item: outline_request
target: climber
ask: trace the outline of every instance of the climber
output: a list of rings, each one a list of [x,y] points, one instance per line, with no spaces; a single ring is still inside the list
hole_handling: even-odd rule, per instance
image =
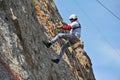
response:
[[[81,26],[79,22],[76,14],[71,14],[73,15],[70,15],[69,19],[71,23],[69,25],[59,26],[56,28],[59,29],[70,30],[70,34],[66,33],[60,33],[55,36],[52,40],[48,41],[43,41],[44,45],[48,48],[55,42],[59,39],[62,38],[66,40],[68,41],[61,47],[61,49],[60,54],[58,55],[56,59],[52,59],[51,61],[55,63],[59,63],[59,62],[63,55],[66,48],[70,47],[71,45],[75,44],[75,40],[74,42],[75,39],[79,39],[80,37]]]

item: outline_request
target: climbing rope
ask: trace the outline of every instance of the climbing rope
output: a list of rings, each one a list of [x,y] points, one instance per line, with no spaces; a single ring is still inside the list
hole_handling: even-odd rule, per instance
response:
[[[73,50],[73,55],[75,58],[75,62],[76,61],[78,66],[83,78],[83,80],[87,80],[83,71],[81,67],[82,66],[79,62],[77,58],[78,57],[75,57],[75,53],[76,53],[74,50],[75,49],[71,49]],[[69,45],[72,46],[70,42],[69,41]]]
[[[28,68],[27,67],[27,66],[23,61],[21,56],[20,53],[19,49],[17,48],[15,43],[12,38],[12,36],[11,36],[7,25],[1,17],[0,18],[0,22],[1,20],[3,27],[4,25],[5,32],[6,32],[8,37],[10,41],[10,45],[11,43],[13,48],[16,52],[16,54],[18,58],[19,62],[25,71],[27,72],[29,80],[32,80],[31,74]]]
[[[7,71],[11,73],[15,80],[20,80],[19,76],[14,72],[13,72],[7,64],[0,58],[0,62],[7,70]]]

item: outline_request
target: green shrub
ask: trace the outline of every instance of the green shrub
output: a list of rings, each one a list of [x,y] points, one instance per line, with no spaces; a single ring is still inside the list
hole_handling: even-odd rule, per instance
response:
[[[38,0],[33,0],[33,3],[36,4],[37,4]]]

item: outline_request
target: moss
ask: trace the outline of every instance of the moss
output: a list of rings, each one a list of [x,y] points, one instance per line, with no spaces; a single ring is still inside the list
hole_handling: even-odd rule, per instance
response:
[[[35,5],[37,4],[38,0],[32,0]]]

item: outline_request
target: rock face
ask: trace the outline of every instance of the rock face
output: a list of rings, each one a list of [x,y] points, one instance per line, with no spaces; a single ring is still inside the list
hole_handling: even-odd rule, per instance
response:
[[[48,49],[43,45],[42,40],[48,40],[52,38],[59,32],[61,32],[61,30],[57,30],[53,29],[58,25],[62,25],[65,24],[62,19],[53,1],[51,0],[4,0],[0,0],[0,80],[95,80],[95,78],[92,69],[92,65],[90,60],[83,48],[84,48],[84,45],[82,41],[79,41],[74,45],[68,49],[59,64],[56,64],[51,62],[51,58],[54,58],[60,50],[60,46],[65,42],[67,42],[65,40],[61,40],[57,42],[52,46]]]

